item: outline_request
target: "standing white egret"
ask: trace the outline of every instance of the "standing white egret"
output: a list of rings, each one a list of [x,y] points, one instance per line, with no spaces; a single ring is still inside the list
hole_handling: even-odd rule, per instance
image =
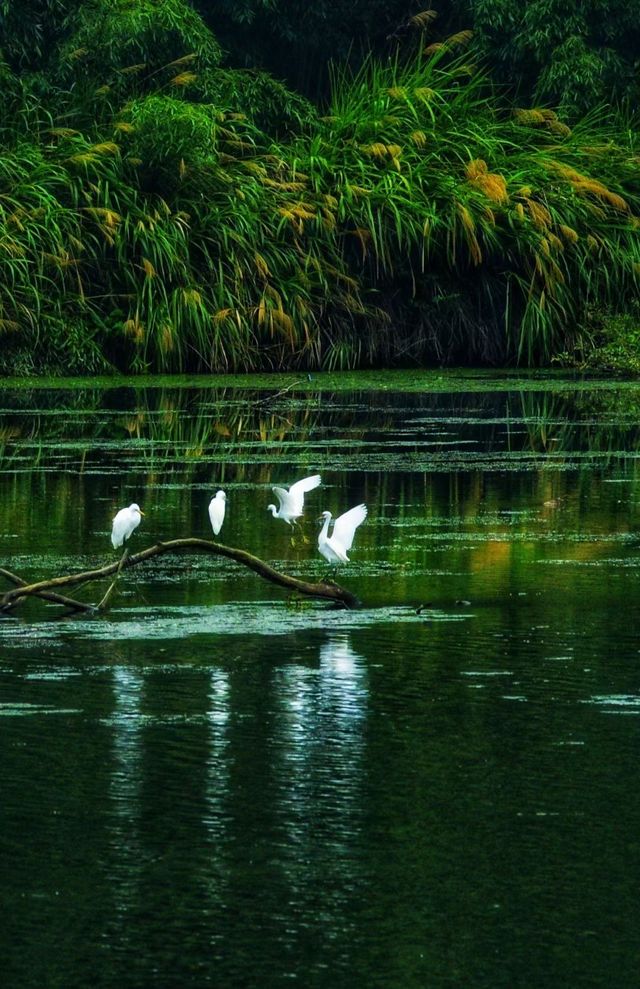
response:
[[[218,490],[215,496],[211,499],[208,510],[211,524],[214,534],[218,535],[222,527],[225,515],[226,501],[226,495],[224,491]]]
[[[317,474],[300,480],[291,485],[288,490],[274,485],[272,489],[278,499],[279,505],[277,511],[275,505],[269,504],[266,509],[271,511],[274,518],[280,518],[290,525],[303,514],[304,500],[304,494],[318,487],[321,483],[321,476]]]
[[[365,504],[361,504],[344,513],[335,519],[332,535],[327,535],[332,516],[330,512],[325,511],[320,514],[324,522],[318,538],[318,549],[321,555],[333,566],[350,561],[347,555],[352,546],[356,529],[367,518],[367,509]]]
[[[141,518],[144,514],[136,503],[132,503],[131,505],[118,511],[113,520],[112,524],[111,541],[114,549],[120,547],[131,535],[137,526],[140,524]]]

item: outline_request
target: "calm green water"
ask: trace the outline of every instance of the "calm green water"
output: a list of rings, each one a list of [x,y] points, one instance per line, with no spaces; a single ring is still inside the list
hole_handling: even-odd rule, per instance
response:
[[[325,567],[315,548],[317,512],[367,502],[371,514],[356,536],[351,565],[341,578],[366,604],[359,612],[330,611],[322,602],[299,606],[249,572],[207,556],[164,557],[124,576],[108,617],[69,619],[34,601],[0,623],[1,885],[0,972],[7,987],[354,987],[390,989],[638,986],[640,881],[640,548],[640,387],[566,383],[473,382],[453,378],[421,392],[413,377],[410,391],[322,388],[313,383],[278,395],[230,388],[0,389],[0,564],[28,579],[98,565],[113,558],[108,536],[114,510],[137,499],[147,514],[131,543],[136,548],[179,535],[208,535],[207,501],[220,485],[229,493],[223,538],[294,574],[319,576]],[[266,513],[271,483],[287,483],[319,470],[324,486],[307,497],[306,544]],[[78,592],[96,601],[106,586]]]

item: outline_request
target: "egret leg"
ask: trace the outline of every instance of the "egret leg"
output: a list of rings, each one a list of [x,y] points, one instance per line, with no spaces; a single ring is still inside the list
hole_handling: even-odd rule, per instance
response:
[[[324,582],[328,579],[335,581],[337,574],[337,565],[336,565],[325,572],[321,577],[321,581]]]
[[[291,523],[291,529],[290,544],[292,548],[296,548],[297,544],[296,534],[297,536],[298,526],[295,518]]]
[[[105,594],[97,606],[97,610],[103,610],[105,609],[116,586],[121,572],[129,552],[128,548],[125,548],[117,568],[113,581]]]

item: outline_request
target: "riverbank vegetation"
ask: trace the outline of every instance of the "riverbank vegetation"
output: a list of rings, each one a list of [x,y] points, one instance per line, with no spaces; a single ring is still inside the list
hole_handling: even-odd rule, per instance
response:
[[[552,61],[539,58],[539,72],[515,26],[515,4],[504,0],[492,21],[483,2],[426,11],[411,3],[349,5],[316,4],[316,20],[298,5],[170,0],[32,0],[27,4],[0,0],[0,69],[4,100],[0,128],[0,371],[204,371],[409,365],[424,363],[547,363],[561,353],[569,361],[595,338],[588,330],[595,317],[630,342],[633,361],[638,333],[633,307],[640,281],[640,163],[636,122],[625,104],[635,93],[628,38],[618,25],[605,51],[586,13],[573,27],[589,57],[578,57],[558,26]],[[501,84],[520,58],[521,71],[510,90]],[[326,73],[330,53],[344,59]],[[492,24],[507,47],[499,50]],[[584,104],[591,77],[593,101]]]

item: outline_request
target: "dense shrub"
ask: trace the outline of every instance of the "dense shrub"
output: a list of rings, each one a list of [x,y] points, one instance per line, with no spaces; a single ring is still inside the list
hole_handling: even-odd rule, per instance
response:
[[[640,0],[530,0],[526,4],[513,0],[468,0],[470,23],[475,28],[478,46],[498,79],[519,91],[522,96],[557,107],[564,117],[576,119],[599,105],[621,101],[636,107],[640,96],[638,69],[640,62]]]

